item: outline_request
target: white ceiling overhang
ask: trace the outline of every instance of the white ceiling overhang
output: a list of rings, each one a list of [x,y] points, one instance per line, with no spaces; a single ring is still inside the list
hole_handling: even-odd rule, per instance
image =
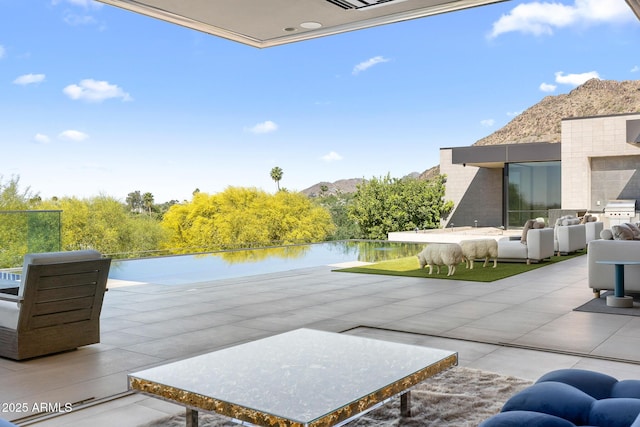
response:
[[[639,19],[640,19],[640,0],[626,0],[626,1],[631,8]]]
[[[256,47],[270,47],[350,31],[495,3],[508,0],[98,0],[98,1],[162,20]],[[626,0],[631,3],[638,0]]]

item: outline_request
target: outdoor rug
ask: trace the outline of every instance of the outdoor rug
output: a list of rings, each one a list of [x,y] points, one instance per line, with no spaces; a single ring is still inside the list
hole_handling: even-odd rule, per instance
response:
[[[582,305],[574,309],[574,311],[578,311],[600,313],[635,316],[640,316],[640,294],[636,293],[626,293],[627,296],[632,296],[634,299],[633,308],[621,308],[611,307],[606,304],[606,295],[613,295],[613,291],[608,291],[601,294],[600,298],[594,298]]]
[[[412,407],[412,418],[401,418],[399,398],[395,398],[390,402],[347,424],[352,427],[476,427],[482,421],[499,412],[505,401],[514,394],[530,385],[531,381],[509,376],[504,376],[491,372],[461,367],[454,367],[431,378],[413,388],[411,397]],[[220,416],[200,413],[199,425],[205,427],[233,427],[238,425]],[[160,419],[146,424],[140,427],[183,427],[185,423],[184,413]]]
[[[586,254],[584,250],[568,255],[551,257],[550,259],[528,265],[524,262],[498,262],[497,268],[493,268],[493,261],[489,262],[487,266],[483,268],[483,262],[475,262],[473,269],[467,269],[463,262],[456,267],[455,275],[447,276],[447,266],[440,267],[440,274],[436,274],[436,268],[430,276],[428,268],[420,269],[418,258],[414,256],[407,257],[394,260],[390,260],[368,265],[337,269],[332,270],[338,272],[343,272],[386,275],[412,277],[457,280],[483,282],[490,282],[519,274],[579,256]]]

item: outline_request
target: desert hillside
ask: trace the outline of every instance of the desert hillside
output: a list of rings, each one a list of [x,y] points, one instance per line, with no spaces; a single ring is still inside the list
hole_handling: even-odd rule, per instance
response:
[[[591,79],[566,94],[544,97],[541,101],[525,110],[499,130],[477,141],[472,145],[494,145],[518,143],[544,142],[559,143],[561,139],[561,120],[566,118],[635,113],[640,112],[640,80],[619,81]],[[319,194],[321,185],[328,185],[332,193],[339,191],[346,193],[354,191],[358,180],[350,179],[338,181],[334,183],[319,183],[302,192],[306,194]],[[439,173],[439,166],[435,165],[418,175],[420,179],[429,179]]]

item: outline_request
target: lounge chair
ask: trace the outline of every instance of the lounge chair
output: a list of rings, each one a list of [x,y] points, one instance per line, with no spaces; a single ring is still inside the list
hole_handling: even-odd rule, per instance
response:
[[[81,346],[98,343],[100,339],[99,319],[104,296],[111,259],[102,257],[99,252],[91,250],[47,253],[25,255],[24,260],[23,272],[17,294],[0,293],[0,357],[19,360],[71,350]]]

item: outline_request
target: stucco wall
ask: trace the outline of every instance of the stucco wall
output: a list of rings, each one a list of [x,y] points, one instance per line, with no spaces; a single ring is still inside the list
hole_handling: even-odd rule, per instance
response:
[[[443,227],[452,226],[475,226],[477,221],[477,226],[482,227],[490,226],[497,227],[502,224],[502,169],[490,169],[452,164],[452,149],[444,148],[440,150],[440,173],[448,175],[445,190],[445,200],[450,200],[454,202],[454,211],[443,222]]]

